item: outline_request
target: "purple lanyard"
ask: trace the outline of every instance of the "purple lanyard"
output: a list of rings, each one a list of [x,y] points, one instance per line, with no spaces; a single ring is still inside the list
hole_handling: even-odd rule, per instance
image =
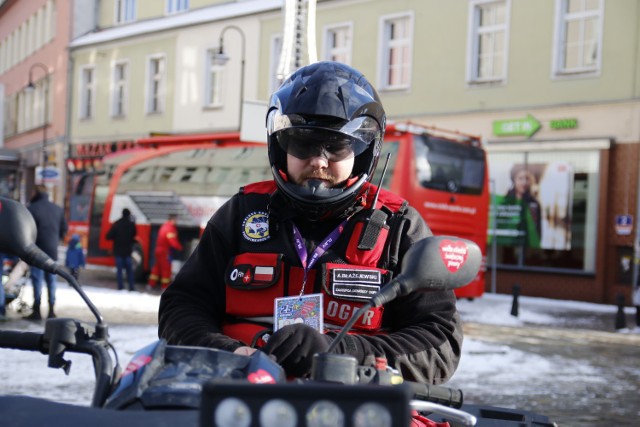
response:
[[[303,284],[301,289],[300,296],[304,294],[305,285],[306,285],[308,271],[314,266],[316,262],[338,239],[344,230],[345,225],[349,219],[348,217],[334,229],[314,250],[308,263],[307,260],[308,255],[302,236],[297,227],[293,223],[293,229],[295,245],[296,250],[304,270]]]

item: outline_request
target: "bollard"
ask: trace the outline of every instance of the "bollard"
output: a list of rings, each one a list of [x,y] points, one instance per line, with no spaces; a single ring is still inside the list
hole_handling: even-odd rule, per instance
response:
[[[623,294],[618,294],[616,297],[616,302],[618,308],[615,321],[615,329],[618,330],[623,329],[627,327],[626,321],[626,317],[624,312],[625,298]]]
[[[514,284],[512,288],[513,300],[512,304],[511,313],[510,314],[515,317],[518,317],[519,311],[519,306],[518,299],[520,292],[520,285],[518,284]]]

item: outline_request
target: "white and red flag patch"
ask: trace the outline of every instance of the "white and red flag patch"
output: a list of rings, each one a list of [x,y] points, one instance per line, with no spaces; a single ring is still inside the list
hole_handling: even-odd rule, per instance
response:
[[[262,266],[256,266],[254,272],[254,281],[263,282],[270,282],[273,280],[275,271],[274,267]]]

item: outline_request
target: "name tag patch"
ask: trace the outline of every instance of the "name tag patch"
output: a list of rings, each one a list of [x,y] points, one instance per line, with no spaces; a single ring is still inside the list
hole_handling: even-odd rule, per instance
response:
[[[379,291],[382,283],[382,276],[381,272],[377,270],[355,269],[346,269],[336,268],[331,270],[331,284],[332,294],[337,297],[342,297],[352,299],[357,299],[368,300]]]

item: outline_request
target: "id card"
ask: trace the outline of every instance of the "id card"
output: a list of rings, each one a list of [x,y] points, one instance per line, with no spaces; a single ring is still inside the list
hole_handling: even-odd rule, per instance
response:
[[[323,333],[323,295],[320,293],[300,296],[283,297],[274,299],[274,332],[287,325],[298,323],[303,323]]]

